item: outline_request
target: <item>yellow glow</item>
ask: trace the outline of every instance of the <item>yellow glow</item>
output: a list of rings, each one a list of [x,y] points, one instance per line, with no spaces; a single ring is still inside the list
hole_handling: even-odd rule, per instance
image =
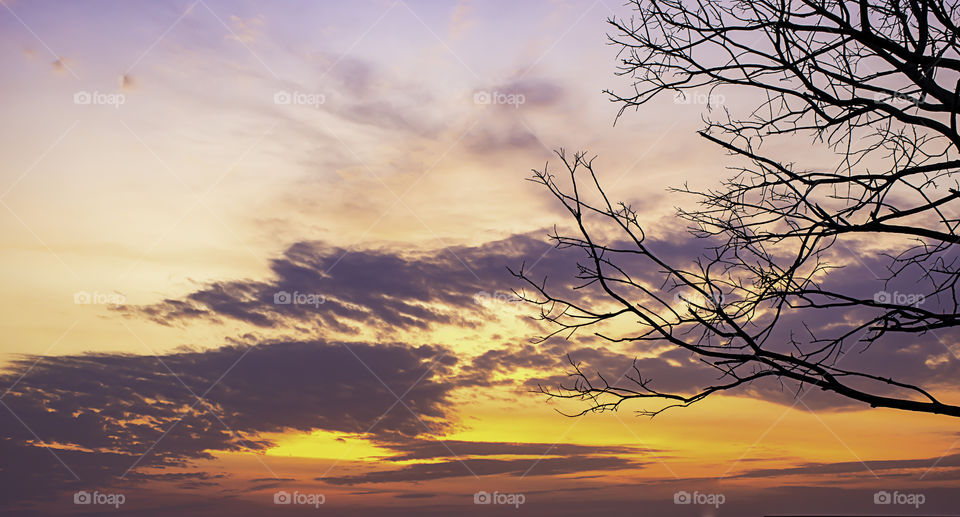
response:
[[[366,439],[343,433],[336,433],[321,431],[309,433],[282,434],[265,436],[277,444],[265,452],[266,456],[278,456],[308,458],[320,458],[347,461],[365,460],[393,455],[393,452],[376,446]]]

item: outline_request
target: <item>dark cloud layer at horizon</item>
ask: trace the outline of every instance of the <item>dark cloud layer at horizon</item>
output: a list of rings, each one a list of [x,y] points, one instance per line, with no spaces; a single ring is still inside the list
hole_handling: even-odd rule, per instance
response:
[[[375,345],[362,343],[284,342],[245,347],[231,346],[206,351],[174,353],[159,357],[122,354],[93,354],[53,357],[25,357],[11,364],[0,379],[10,390],[4,394],[0,419],[2,456],[20,468],[0,468],[0,486],[22,488],[2,491],[4,499],[37,496],[52,486],[67,487],[75,483],[69,469],[86,482],[114,480],[131,468],[183,466],[194,460],[214,457],[210,451],[260,451],[273,444],[258,437],[261,433],[322,430],[368,435],[387,442],[441,432],[454,418],[445,402],[455,384],[442,378],[456,359],[444,349],[429,346]],[[52,443],[67,468],[41,446]]]

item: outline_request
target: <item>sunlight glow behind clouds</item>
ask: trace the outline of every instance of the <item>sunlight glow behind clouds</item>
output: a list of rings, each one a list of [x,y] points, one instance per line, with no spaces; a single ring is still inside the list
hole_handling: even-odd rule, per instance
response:
[[[267,503],[271,490],[286,483],[321,486],[346,499],[372,472],[391,487],[369,495],[373,505],[416,497],[458,501],[493,480],[465,475],[446,454],[390,463],[389,456],[420,445],[425,419],[449,442],[507,444],[524,454],[463,454],[490,475],[517,476],[516,459],[549,458],[522,483],[532,491],[571,489],[561,497],[574,498],[581,473],[591,487],[630,499],[637,486],[621,485],[625,470],[641,481],[667,480],[653,491],[673,492],[672,482],[811,462],[844,463],[853,457],[900,460],[935,458],[951,445],[950,426],[933,418],[905,419],[887,412],[841,411],[812,395],[809,404],[829,409],[821,416],[788,408],[790,396],[769,387],[649,421],[627,413],[570,421],[531,393],[534,381],[563,376],[563,353],[573,351],[590,365],[627,365],[635,357],[663,374],[689,358],[664,350],[594,350],[590,335],[536,349],[526,344],[539,330],[522,309],[503,301],[509,278],[504,268],[532,256],[539,271],[559,280],[573,269],[540,237],[561,217],[538,189],[523,180],[560,146],[595,153],[613,195],[631,202],[655,223],[651,236],[672,237],[672,205],[682,202],[663,193],[683,180],[707,187],[722,178],[723,154],[695,137],[703,107],[662,101],[612,127],[616,110],[600,90],[627,84],[611,74],[616,56],[604,43],[604,18],[613,13],[604,2],[405,2],[244,4],[212,1],[64,3],[53,9],[33,2],[7,2],[21,20],[0,9],[0,65],[5,69],[0,110],[10,123],[0,126],[3,271],[6,294],[0,301],[7,362],[27,356],[56,356],[63,364],[3,372],[7,383],[26,373],[6,403],[44,423],[42,437],[71,465],[86,465],[91,450],[102,447],[84,479],[115,479],[163,430],[175,429],[130,478],[131,488],[154,490],[153,499],[224,487],[225,499],[248,490]],[[244,431],[249,448],[208,413],[171,427],[194,399],[151,360],[163,357],[200,392],[230,365],[221,363],[224,344],[253,345],[256,362],[225,377],[221,419]],[[423,351],[447,350],[451,361],[427,375],[412,413],[397,405],[380,428],[371,427],[395,398],[346,353],[305,345],[337,334],[382,361],[375,370],[399,396],[422,373],[402,366],[424,360]],[[70,475],[1,407],[10,436],[0,440],[4,455],[38,467],[28,480],[12,478],[2,493],[47,477],[70,487]],[[278,306],[268,303],[278,289],[322,291],[323,307]],[[123,294],[123,307],[76,305],[71,296],[80,290]],[[322,363],[323,379],[288,364],[278,372],[265,366],[292,358]],[[75,104],[80,91],[124,96],[120,105]],[[403,479],[403,467],[429,463],[443,468],[412,467],[437,495]],[[929,437],[902,450],[888,448],[909,432]],[[939,379],[951,379],[953,363],[930,356]],[[281,338],[303,355],[272,354]],[[89,403],[85,412],[65,413],[77,398]],[[929,344],[925,342],[902,361],[912,365]],[[327,468],[340,486],[315,481]],[[476,93],[489,93],[490,103],[476,103]],[[494,103],[497,94],[523,103]],[[77,385],[61,394],[69,374]],[[597,455],[577,447],[607,448]]]

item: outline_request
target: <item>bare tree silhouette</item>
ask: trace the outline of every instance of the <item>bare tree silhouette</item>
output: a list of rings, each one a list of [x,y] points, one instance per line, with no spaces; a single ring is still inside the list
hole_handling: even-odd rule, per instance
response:
[[[540,390],[553,397],[586,400],[585,412],[617,409],[627,399],[657,399],[661,404],[640,411],[651,416],[671,407],[687,406],[715,393],[772,377],[798,391],[812,386],[868,405],[960,417],[960,406],[943,403],[920,385],[838,365],[850,349],[863,350],[884,337],[908,342],[924,334],[959,326],[958,301],[958,150],[957,114],[960,109],[960,14],[956,3],[920,0],[858,1],[720,1],[634,0],[630,19],[611,18],[611,42],[621,50],[619,74],[633,79],[629,94],[607,93],[622,106],[618,117],[664,93],[682,96],[691,90],[743,95],[760,100],[743,113],[713,105],[700,136],[730,153],[740,165],[718,189],[698,190],[686,186],[674,190],[695,196],[698,208],[678,211],[693,235],[704,239],[708,252],[682,266],[651,248],[636,210],[608,199],[587,156],[558,152],[569,186],[545,167],[532,177],[562,203],[576,225],[573,235],[552,234],[556,246],[584,251],[577,279],[600,295],[553,289],[521,268],[513,273],[531,290],[520,295],[541,307],[540,317],[554,324],[551,336],[590,328],[609,342],[679,346],[718,372],[716,383],[683,393],[659,392],[635,365],[625,382],[609,383],[601,373],[591,378],[571,359],[573,384]],[[862,295],[828,280],[841,273],[837,247],[869,238],[885,244],[883,283],[909,279],[918,298]],[[772,141],[803,137],[837,155],[835,168],[807,168],[770,153]],[[825,311],[842,312],[847,325],[827,334],[805,323]],[[621,317],[631,318],[631,330],[612,335],[594,327]],[[635,276],[636,269],[657,272],[659,284]]]

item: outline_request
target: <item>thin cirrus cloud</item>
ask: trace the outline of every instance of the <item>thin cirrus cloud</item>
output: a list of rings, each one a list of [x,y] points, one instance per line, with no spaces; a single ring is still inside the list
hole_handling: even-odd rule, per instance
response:
[[[441,442],[426,440],[413,440],[400,443],[389,444],[389,448],[399,454],[389,457],[393,461],[401,461],[437,458],[500,455],[517,455],[542,456],[546,450],[551,455],[564,456],[606,454],[664,453],[662,450],[654,450],[632,446],[597,446],[559,443],[555,444],[541,443],[481,442],[476,441],[448,440]]]
[[[353,485],[357,484],[425,481],[461,477],[500,475],[516,476],[537,475],[557,475],[596,471],[607,471],[640,468],[647,464],[630,458],[611,456],[571,456],[543,458],[538,460],[522,459],[505,459],[473,458],[433,463],[419,463],[392,470],[378,470],[350,476],[335,476],[317,479],[336,485]]]
[[[917,481],[921,478],[938,479],[960,479],[960,454],[955,453],[936,458],[928,458],[893,460],[875,460],[822,463],[808,463],[797,466],[777,469],[752,469],[730,477],[737,478],[764,478],[774,476],[811,476],[859,475],[868,470],[880,476],[902,478],[906,481]],[[855,480],[856,476],[850,477]]]

